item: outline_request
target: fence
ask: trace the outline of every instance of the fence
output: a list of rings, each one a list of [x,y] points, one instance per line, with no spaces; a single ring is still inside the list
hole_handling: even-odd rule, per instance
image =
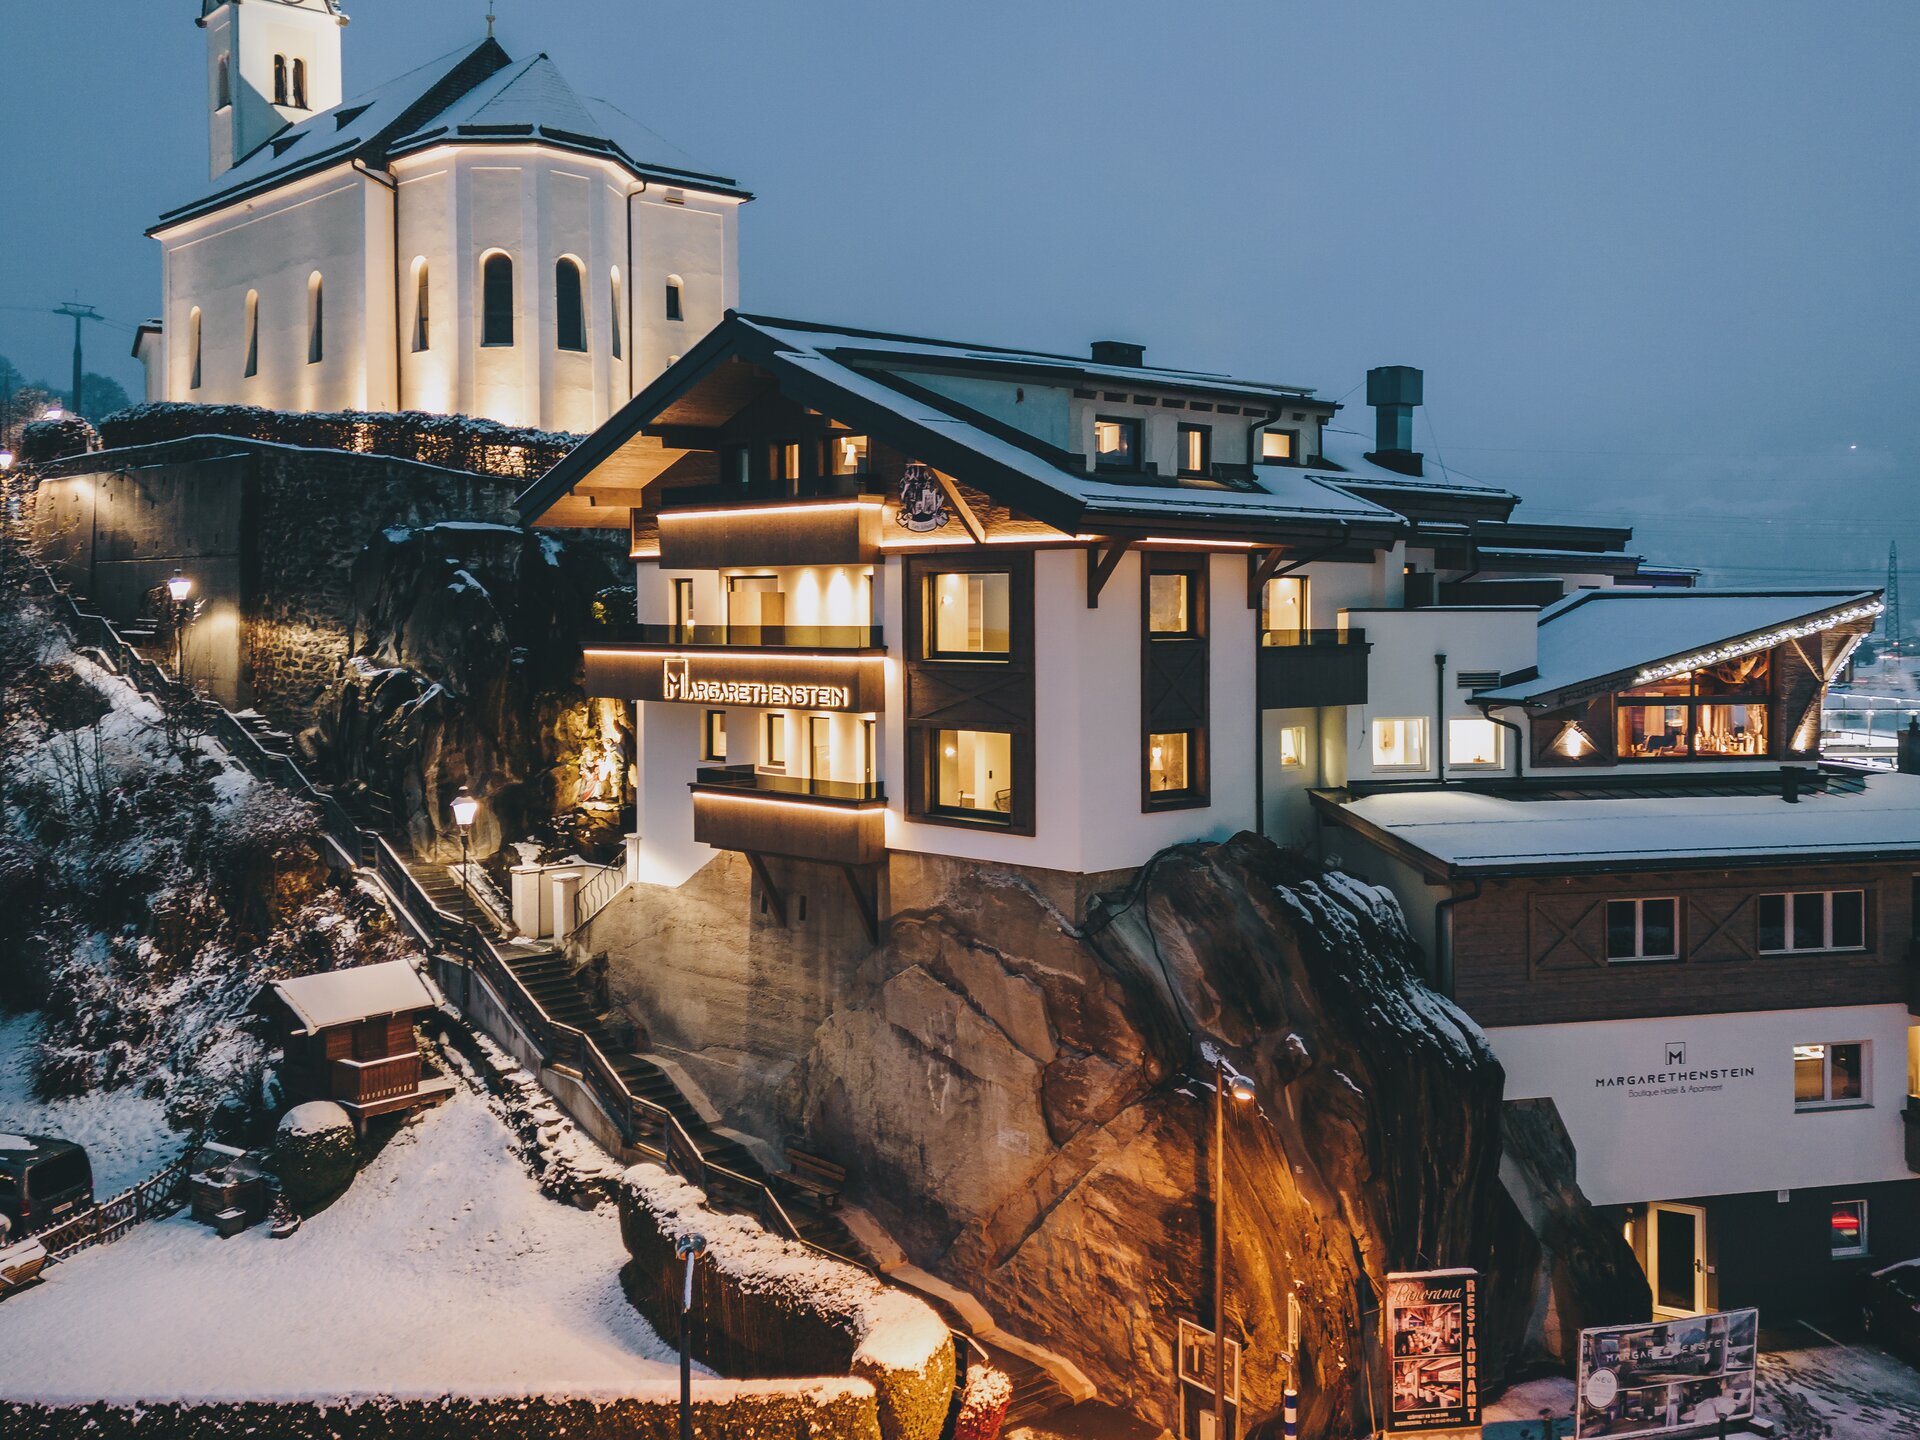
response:
[[[179,1207],[193,1156],[199,1147],[197,1139],[180,1158],[126,1191],[34,1236],[46,1250],[50,1262],[62,1261],[86,1249],[117,1240],[138,1223]]]

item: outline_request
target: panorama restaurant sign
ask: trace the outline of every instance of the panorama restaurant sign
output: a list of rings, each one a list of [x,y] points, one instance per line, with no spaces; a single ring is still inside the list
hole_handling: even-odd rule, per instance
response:
[[[716,679],[695,676],[686,657],[663,660],[662,700],[724,705],[789,707],[808,709],[845,709],[851,705],[851,692],[847,686],[760,680]]]
[[[1480,1425],[1477,1341],[1477,1272],[1469,1268],[1435,1271],[1390,1273],[1386,1278],[1384,1315],[1389,1376],[1388,1433],[1405,1433],[1471,1429]]]

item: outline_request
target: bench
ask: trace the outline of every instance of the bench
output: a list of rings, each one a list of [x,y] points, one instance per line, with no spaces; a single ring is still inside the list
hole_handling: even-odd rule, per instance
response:
[[[820,1157],[789,1147],[784,1151],[789,1168],[780,1178],[824,1208],[831,1208],[837,1203],[846,1180],[845,1168]]]

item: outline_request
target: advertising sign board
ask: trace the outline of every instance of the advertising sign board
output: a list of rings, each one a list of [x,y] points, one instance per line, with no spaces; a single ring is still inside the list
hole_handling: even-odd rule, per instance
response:
[[[1214,1408],[1216,1345],[1213,1331],[1181,1319],[1176,1333],[1182,1440],[1229,1440],[1237,1432],[1241,1347],[1238,1341],[1227,1340],[1225,1365],[1227,1376],[1225,1414],[1226,1437],[1216,1437]]]
[[[1715,1429],[1723,1419],[1731,1423],[1753,1418],[1757,1343],[1757,1309],[1696,1315],[1653,1323],[1582,1330],[1580,1338],[1575,1434],[1578,1438],[1667,1436]]]
[[[1470,1429],[1479,1425],[1477,1330],[1478,1273],[1468,1268],[1436,1271],[1391,1273],[1385,1278],[1385,1347],[1389,1376],[1386,1430],[1392,1434]]]

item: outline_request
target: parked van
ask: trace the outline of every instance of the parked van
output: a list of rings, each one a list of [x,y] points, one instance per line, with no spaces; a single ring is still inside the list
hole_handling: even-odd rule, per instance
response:
[[[11,1219],[16,1237],[27,1235],[61,1222],[89,1207],[93,1200],[93,1179],[89,1160],[83,1147],[54,1137],[0,1134],[0,1213]]]

